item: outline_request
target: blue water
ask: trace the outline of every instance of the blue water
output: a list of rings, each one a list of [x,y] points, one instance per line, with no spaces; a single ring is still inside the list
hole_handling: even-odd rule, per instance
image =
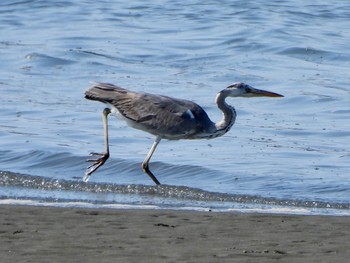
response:
[[[154,1],[150,4],[142,1],[0,1],[0,202],[5,203],[28,203],[56,205],[171,208],[254,211],[283,211],[322,214],[350,214],[350,74],[350,2],[338,0],[320,4],[303,1],[189,1]],[[128,127],[119,120],[110,120],[110,160],[93,175],[88,184],[82,181],[89,153],[103,151],[102,104],[84,100],[84,92],[94,81],[111,82],[126,88],[192,100],[203,106],[214,122],[222,118],[214,102],[216,92],[237,81],[285,95],[283,99],[260,98],[250,99],[228,99],[229,103],[235,106],[238,114],[237,120],[231,131],[224,136],[213,140],[179,141],[162,141],[152,159],[149,166],[163,185],[157,188],[139,167],[154,139],[151,135]]]

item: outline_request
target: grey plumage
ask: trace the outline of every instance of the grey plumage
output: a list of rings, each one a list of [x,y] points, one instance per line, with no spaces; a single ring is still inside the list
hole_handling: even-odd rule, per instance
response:
[[[135,128],[143,130],[163,139],[175,140],[178,139],[196,139],[195,135],[201,133],[203,134],[210,133],[215,129],[215,124],[209,118],[205,111],[198,105],[191,101],[172,98],[167,96],[155,95],[147,93],[135,92],[124,89],[111,84],[99,83],[87,90],[85,94],[86,99],[99,101],[108,105],[116,111],[111,113],[120,114],[127,119],[129,125]]]
[[[161,184],[149,169],[148,164],[151,157],[161,139],[175,140],[182,139],[209,139],[221,136],[230,130],[236,119],[236,110],[225,102],[226,97],[255,97],[259,96],[282,97],[282,95],[275,93],[256,89],[244,83],[236,83],[228,87],[217,94],[216,101],[219,109],[223,112],[223,116],[222,120],[216,123],[212,122],[204,110],[197,104],[189,100],[177,99],[166,96],[132,91],[107,83],[98,83],[89,88],[85,93],[85,98],[91,100],[100,101],[108,106],[103,112],[103,119],[105,134],[105,152],[101,154],[92,153],[102,157],[96,160],[88,160],[94,163],[89,166],[83,180],[87,181],[92,173],[102,166],[109,157],[108,134],[107,116],[111,113],[125,120],[129,126],[145,131],[156,136],[156,139],[142,165],[144,172],[148,174],[156,184]]]

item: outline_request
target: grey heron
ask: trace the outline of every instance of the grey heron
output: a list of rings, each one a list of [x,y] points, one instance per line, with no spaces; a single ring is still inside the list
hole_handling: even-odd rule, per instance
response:
[[[263,96],[272,97],[283,97],[283,95],[263,90],[256,89],[244,83],[235,83],[229,86],[218,93],[216,97],[216,104],[223,114],[223,118],[217,123],[212,122],[205,111],[197,104],[191,101],[182,99],[178,99],[166,96],[132,91],[107,83],[97,83],[88,89],[85,93],[85,98],[87,99],[101,102],[107,105],[102,114],[104,129],[105,150],[104,153],[91,153],[92,156],[100,156],[96,159],[91,159],[87,161],[93,162],[87,169],[83,180],[87,182],[91,174],[104,164],[110,155],[108,137],[108,123],[107,118],[110,113],[126,121],[129,126],[133,128],[145,131],[155,136],[156,138],[141,166],[144,172],[159,186],[160,183],[149,168],[149,162],[161,139],[173,140],[186,139],[212,139],[223,135],[228,132],[234,123],[237,115],[234,107],[227,104],[225,100],[228,97],[246,97],[246,98]]]

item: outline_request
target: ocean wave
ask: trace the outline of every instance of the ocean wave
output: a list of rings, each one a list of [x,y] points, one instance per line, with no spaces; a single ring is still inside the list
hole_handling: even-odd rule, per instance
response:
[[[182,201],[199,202],[207,202],[222,203],[227,205],[230,203],[253,204],[276,206],[291,207],[327,209],[350,209],[350,204],[344,203],[335,203],[312,200],[294,200],[270,198],[252,195],[229,194],[206,191],[201,189],[182,186],[161,185],[159,186],[137,185],[133,184],[129,185],[124,185],[105,183],[86,183],[80,180],[65,180],[51,179],[43,177],[22,174],[5,171],[0,171],[0,185],[4,187],[12,187],[41,190],[50,191],[60,191],[62,194],[61,200],[65,197],[64,191],[71,191],[98,194],[110,194],[135,195],[154,198],[159,198],[163,200],[169,199]],[[92,203],[97,201],[98,197],[96,200],[90,200]]]

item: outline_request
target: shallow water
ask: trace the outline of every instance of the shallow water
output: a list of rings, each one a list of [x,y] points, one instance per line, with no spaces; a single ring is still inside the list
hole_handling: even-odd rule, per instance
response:
[[[230,209],[271,211],[275,209],[295,213],[299,208],[306,213],[349,214],[350,197],[350,168],[349,75],[350,55],[349,51],[350,5],[344,1],[334,1],[322,4],[308,4],[304,1],[256,1],[252,2],[238,1],[203,2],[193,0],[185,3],[173,1],[118,3],[86,1],[77,3],[66,1],[2,1],[0,5],[0,53],[2,60],[0,67],[0,196],[1,200],[24,200],[42,203],[104,205],[133,205],[165,208]],[[90,151],[103,151],[102,104],[84,100],[84,90],[94,81],[111,82],[130,89],[190,99],[202,105],[214,121],[222,117],[214,102],[216,93],[228,85],[238,81],[286,95],[283,99],[231,99],[227,102],[234,104],[238,113],[236,124],[228,134],[214,140],[178,141],[162,141],[152,159],[150,167],[164,186],[157,188],[139,167],[154,139],[151,135],[129,128],[121,121],[110,121],[110,137],[111,159],[93,175],[87,185],[82,180]]]

